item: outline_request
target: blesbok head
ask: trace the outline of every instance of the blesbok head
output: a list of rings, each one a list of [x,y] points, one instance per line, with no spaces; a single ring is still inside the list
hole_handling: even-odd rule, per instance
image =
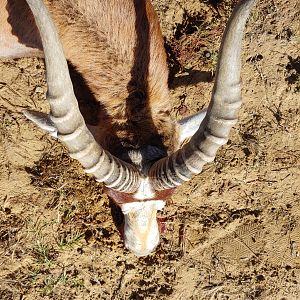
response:
[[[240,60],[243,32],[247,18],[255,0],[241,0],[234,10],[225,30],[219,54],[218,63],[212,96],[207,110],[181,120],[175,127],[178,132],[173,134],[178,137],[178,148],[172,153],[157,146],[145,145],[137,149],[128,149],[125,155],[115,156],[103,148],[93,135],[93,128],[87,126],[78,106],[71,81],[66,60],[54,25],[42,0],[27,0],[32,11],[41,37],[45,56],[48,90],[47,97],[51,110],[49,115],[32,111],[24,112],[27,117],[65,143],[69,151],[71,157],[79,161],[86,172],[93,175],[97,181],[105,183],[107,193],[120,207],[124,215],[124,234],[125,246],[137,256],[145,256],[152,252],[159,243],[159,230],[156,218],[157,210],[163,209],[166,197],[178,186],[191,179],[193,175],[200,173],[204,164],[213,161],[219,147],[227,142],[230,130],[236,122],[239,109],[241,105],[240,70]]]

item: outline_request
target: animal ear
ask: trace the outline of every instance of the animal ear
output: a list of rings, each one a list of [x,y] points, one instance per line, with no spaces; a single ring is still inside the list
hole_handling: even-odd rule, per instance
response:
[[[193,136],[200,126],[201,123],[205,117],[207,112],[207,108],[193,115],[187,117],[183,119],[178,122],[179,126],[179,142],[181,143],[190,138]]]
[[[45,113],[37,111],[31,110],[25,110],[23,113],[27,119],[28,119],[35,123],[37,126],[46,131],[53,137],[57,138],[57,129],[54,124],[51,120],[49,115]]]

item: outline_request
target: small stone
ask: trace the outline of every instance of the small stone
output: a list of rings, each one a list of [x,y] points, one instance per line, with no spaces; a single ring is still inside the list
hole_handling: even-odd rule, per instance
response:
[[[44,92],[42,87],[38,86],[35,88],[35,93],[43,93]]]
[[[211,53],[209,51],[205,51],[204,53],[204,57],[208,59],[212,58],[211,57]]]

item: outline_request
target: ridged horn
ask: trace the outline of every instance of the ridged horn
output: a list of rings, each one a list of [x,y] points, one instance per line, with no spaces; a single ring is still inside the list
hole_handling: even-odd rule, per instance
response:
[[[220,146],[227,143],[230,131],[232,127],[237,121],[238,112],[241,105],[240,71],[241,67],[241,52],[243,33],[248,16],[256,0],[241,0],[235,8],[227,24],[223,37],[220,49],[215,81],[211,99],[206,115],[199,128],[188,143],[176,152],[167,157],[156,162],[149,170],[149,175],[151,183],[155,190],[161,190],[173,188],[180,185],[184,182],[190,180],[192,176],[201,172],[204,165],[205,164],[214,160],[216,153]]]
[[[79,161],[82,165],[85,171],[94,175],[97,181],[102,182],[108,187],[126,193],[132,193],[136,191],[139,185],[140,179],[139,171],[131,165],[118,159],[102,148],[95,140],[91,133],[88,129],[80,112],[70,77],[67,64],[59,38],[54,24],[42,0],[26,0],[34,16],[36,24],[39,30],[43,46],[45,58],[47,83],[48,87],[47,98],[50,104],[50,118],[58,131],[58,138],[65,143],[70,153],[71,157]]]

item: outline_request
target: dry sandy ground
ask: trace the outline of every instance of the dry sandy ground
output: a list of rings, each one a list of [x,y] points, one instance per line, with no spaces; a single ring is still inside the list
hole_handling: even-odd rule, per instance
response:
[[[46,110],[44,69],[43,60],[37,59],[3,60],[0,66],[0,299],[258,299],[300,299],[300,140],[299,136],[300,62],[300,4],[298,0],[265,0],[258,4],[248,22],[243,51],[243,69],[242,73],[244,105],[240,114],[240,120],[233,130],[229,143],[219,151],[216,161],[206,167],[203,173],[178,189],[162,216],[166,221],[166,232],[156,253],[146,258],[136,258],[124,248],[111,214],[111,205],[102,191],[102,186],[83,173],[77,163],[69,159],[63,147],[48,137],[22,116],[21,111],[27,107]],[[174,114],[179,118],[199,110],[209,102],[220,37],[232,6],[232,1],[164,0],[154,2],[160,17],[168,51],[171,71],[170,83]]]

